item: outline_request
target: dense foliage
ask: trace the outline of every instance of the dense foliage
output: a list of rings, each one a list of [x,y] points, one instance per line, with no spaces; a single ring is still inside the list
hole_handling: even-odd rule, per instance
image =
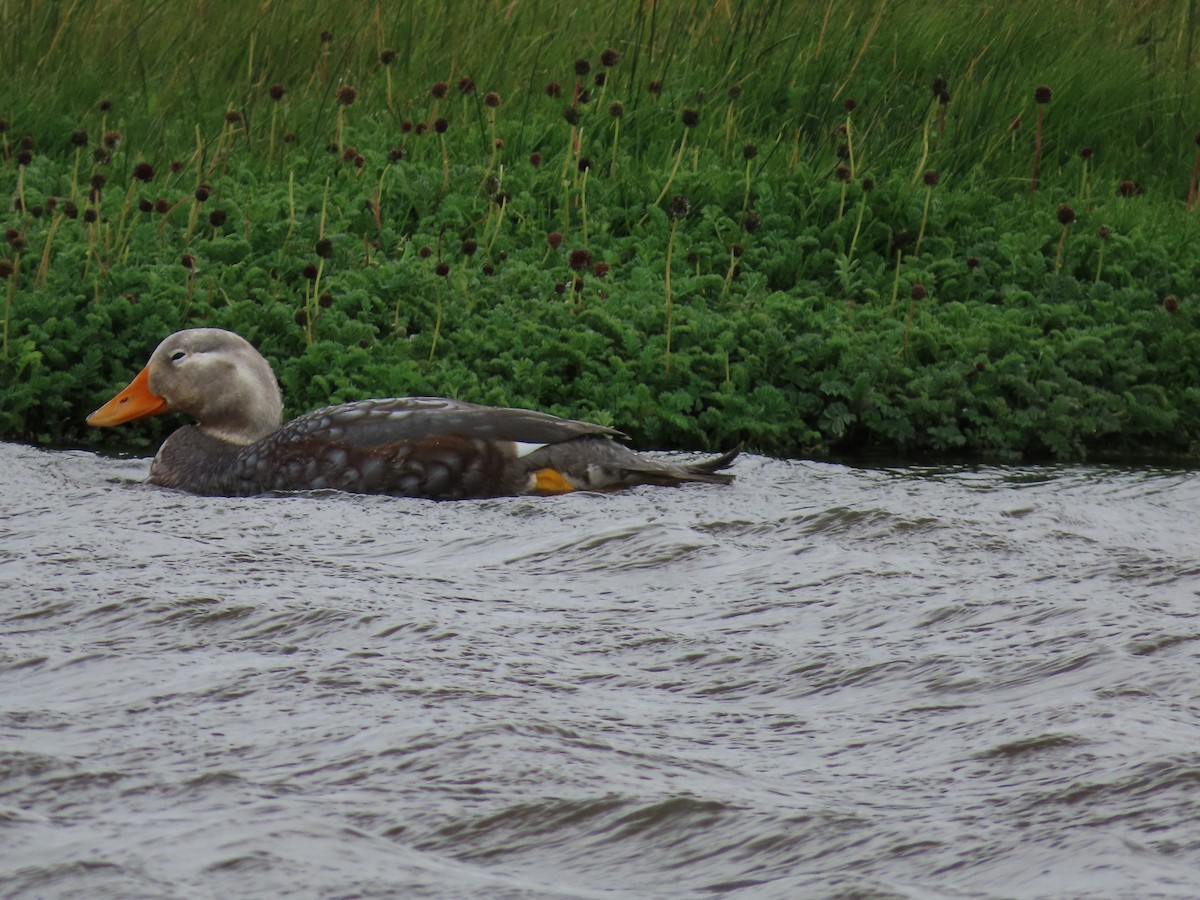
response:
[[[309,2],[302,17],[275,4],[210,3],[203,28],[170,5],[136,0],[84,0],[67,6],[29,0],[0,6],[0,53],[8,70],[0,88],[0,172],[12,197],[0,213],[3,339],[0,361],[0,437],[49,443],[154,442],[175,422],[89,432],[82,418],[125,384],[168,332],[202,324],[234,329],[259,346],[275,365],[290,413],[361,396],[432,394],[542,409],[619,426],[644,447],[725,447],[743,439],[755,451],[789,455],[867,450],[1071,458],[1112,454],[1195,455],[1200,437],[1200,333],[1197,329],[1196,101],[1192,2],[1141,4],[1135,18],[1121,2],[982,6],[833,0],[813,5],[750,0],[701,4],[478,3],[468,5]]]

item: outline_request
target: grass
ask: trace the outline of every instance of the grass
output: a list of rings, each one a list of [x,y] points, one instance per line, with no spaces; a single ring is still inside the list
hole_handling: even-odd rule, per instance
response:
[[[0,170],[13,199],[1,213],[4,345],[0,360],[0,437],[52,443],[98,444],[131,436],[85,429],[82,417],[130,377],[161,337],[178,328],[210,323],[243,332],[275,362],[291,412],[362,395],[430,393],[542,408],[619,425],[645,446],[713,447],[744,440],[759,451],[789,455],[870,449],[1080,459],[1114,452],[1195,456],[1200,438],[1200,367],[1192,197],[1200,100],[1193,81],[1196,0],[1040,4],[1023,0],[976,10],[917,0],[903,5],[864,1],[568,4],[514,0],[471,5],[354,3],[210,4],[203,24],[150,0],[25,1],[0,5]]]

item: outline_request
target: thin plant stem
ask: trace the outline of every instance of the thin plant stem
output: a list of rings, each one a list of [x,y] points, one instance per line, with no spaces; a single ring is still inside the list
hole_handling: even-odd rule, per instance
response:
[[[7,360],[9,353],[9,341],[11,312],[15,296],[16,286],[20,271],[20,259],[19,254],[13,261],[13,269],[8,279],[8,285],[6,294],[3,325],[2,347],[3,357]]]
[[[580,202],[581,224],[582,240],[585,250],[588,246],[588,222],[587,213],[586,190],[590,168],[583,171],[580,187]]]
[[[64,218],[62,215],[56,215],[48,232],[37,272],[35,278],[35,288],[43,289],[47,286],[48,272],[50,262],[52,245],[57,231]]]
[[[656,206],[660,204],[669,191],[678,172],[687,143],[688,133],[689,129],[685,129],[671,170],[667,180],[656,199],[652,205]]]
[[[1044,108],[1039,103],[1037,122],[1035,136],[1035,147],[1031,187],[1031,195],[1036,194],[1038,182],[1038,176],[1042,146],[1042,136]]]
[[[1189,211],[1193,208],[1197,194],[1198,183],[1200,183],[1200,151],[1196,156],[1189,189],[1186,209]]]
[[[678,219],[672,218],[671,228],[666,256],[665,269],[665,322],[666,340],[664,370],[664,375],[669,377],[670,369],[673,310],[671,277],[673,250],[678,223]]]
[[[895,272],[892,291],[889,306],[889,316],[894,313],[898,295],[902,260],[902,251],[897,248],[896,255],[896,261]]]
[[[926,194],[923,209],[922,219],[920,225],[914,249],[914,255],[919,255],[922,241],[926,230],[928,215],[932,193],[932,186],[926,188]]]

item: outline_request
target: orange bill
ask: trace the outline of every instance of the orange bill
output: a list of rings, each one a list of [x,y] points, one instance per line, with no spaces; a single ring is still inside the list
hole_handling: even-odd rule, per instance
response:
[[[87,417],[87,424],[94,426],[113,426],[145,417],[164,413],[168,411],[167,401],[152,392],[148,383],[149,367],[145,367],[125,389]]]

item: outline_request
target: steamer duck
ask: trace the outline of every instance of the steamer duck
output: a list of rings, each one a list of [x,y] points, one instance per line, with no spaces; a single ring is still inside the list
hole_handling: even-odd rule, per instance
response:
[[[609,489],[641,484],[674,485],[686,482],[730,483],[734,476],[720,472],[734,461],[741,448],[701,462],[679,465],[636,452],[613,440],[626,436],[611,428],[522,409],[489,407],[449,399],[421,397],[365,400],[319,409],[282,425],[282,402],[278,383],[268,362],[250,343],[232,332],[209,327],[180,331],[163,340],[131,384],[88,417],[90,426],[111,426],[166,412],[182,412],[197,421],[173,431],[158,451],[149,474],[151,483],[203,495],[244,496],[276,491],[333,490],[438,499],[457,499]]]

